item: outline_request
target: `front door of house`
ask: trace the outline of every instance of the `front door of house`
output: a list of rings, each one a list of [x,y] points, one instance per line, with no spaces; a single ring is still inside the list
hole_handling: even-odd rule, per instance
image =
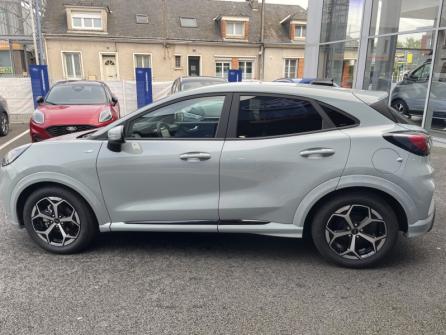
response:
[[[102,55],[102,60],[103,76],[103,80],[114,80],[118,79],[117,70],[116,60],[116,56],[114,55]]]
[[[188,75],[191,76],[200,76],[200,56],[189,56],[188,59]]]

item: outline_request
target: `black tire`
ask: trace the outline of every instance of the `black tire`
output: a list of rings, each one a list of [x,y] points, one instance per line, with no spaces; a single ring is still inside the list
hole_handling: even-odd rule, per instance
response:
[[[311,230],[314,243],[321,255],[328,260],[345,267],[356,268],[363,268],[375,265],[388,255],[397,242],[399,227],[397,218],[391,207],[381,198],[371,193],[353,192],[342,194],[329,200],[319,207],[312,222]],[[365,214],[372,219],[372,223],[365,226],[360,230],[354,225],[366,218]],[[348,216],[351,220],[353,227],[342,217]],[[363,237],[378,239],[373,243]],[[354,245],[355,253],[348,252]],[[336,232],[339,237],[335,237],[332,231]],[[364,214],[364,218],[360,219],[360,213]],[[369,212],[366,207],[370,208]]]
[[[33,192],[26,201],[23,212],[24,224],[27,231],[31,238],[42,248],[50,252],[60,254],[70,254],[79,252],[87,248],[91,244],[98,232],[98,225],[93,214],[84,199],[77,194],[67,189],[55,186],[44,187]],[[57,206],[59,212],[65,211],[64,217],[76,217],[77,225],[72,222],[64,222],[60,221],[50,213],[49,207],[53,208],[49,199],[54,203],[58,203],[61,198],[64,202]],[[52,221],[40,218],[32,220],[32,216],[36,214],[43,214],[48,218],[53,218]],[[62,237],[60,226],[66,234],[68,231],[74,238]],[[43,231],[54,224],[51,234],[44,235]],[[54,245],[49,243],[53,243],[60,242],[61,245]],[[38,213],[36,207],[40,205]],[[71,212],[70,208],[73,208],[75,212]],[[40,235],[37,230],[41,232]]]
[[[404,100],[400,99],[394,99],[396,100],[392,101],[391,105],[395,110],[409,118],[411,118],[411,117],[408,105],[407,104]]]
[[[8,115],[4,112],[0,110],[0,136],[6,136],[9,132],[9,120]]]

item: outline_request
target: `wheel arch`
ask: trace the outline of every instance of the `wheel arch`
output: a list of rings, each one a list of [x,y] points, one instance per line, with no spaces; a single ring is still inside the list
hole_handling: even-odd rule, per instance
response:
[[[347,187],[335,190],[326,194],[320,198],[316,201],[308,212],[305,218],[303,226],[303,236],[308,238],[311,234],[311,227],[312,221],[316,212],[323,204],[337,196],[348,193],[357,192],[372,194],[380,197],[386,200],[391,206],[393,208],[398,220],[399,226],[399,230],[407,233],[408,229],[408,220],[406,212],[400,202],[394,197],[388,193],[379,189],[367,186],[355,186],[351,187]]]
[[[36,190],[43,187],[58,187],[72,192],[81,198],[85,202],[88,207],[88,209],[92,214],[96,222],[99,226],[102,221],[101,216],[98,212],[92,205],[88,198],[83,194],[73,187],[67,185],[63,183],[56,181],[37,181],[37,182],[29,184],[20,191],[15,202],[15,207],[14,209],[18,224],[23,227],[24,223],[23,218],[23,212],[26,201],[29,196]]]

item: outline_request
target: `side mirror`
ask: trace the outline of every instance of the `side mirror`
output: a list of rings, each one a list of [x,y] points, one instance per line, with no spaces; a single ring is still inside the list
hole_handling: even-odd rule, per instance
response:
[[[124,137],[124,126],[120,125],[109,130],[107,134],[108,138],[108,142],[107,147],[110,150],[114,152],[121,152],[122,144],[125,142]]]
[[[116,96],[112,96],[111,99],[113,106],[115,106],[118,102],[118,98]]]
[[[36,99],[37,104],[42,104],[44,102],[44,98],[42,96],[38,96]]]

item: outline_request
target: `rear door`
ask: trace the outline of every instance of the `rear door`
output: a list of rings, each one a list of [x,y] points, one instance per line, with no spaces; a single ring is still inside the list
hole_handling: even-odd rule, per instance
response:
[[[220,219],[226,224],[243,220],[252,223],[263,223],[270,222],[291,224],[297,207],[306,194],[322,183],[331,179],[340,177],[346,163],[350,146],[350,138],[340,130],[334,129],[334,125],[319,105],[307,99],[290,96],[258,94],[235,95],[228,132],[228,136],[222,152],[220,172],[220,180],[221,186],[219,208]]]

